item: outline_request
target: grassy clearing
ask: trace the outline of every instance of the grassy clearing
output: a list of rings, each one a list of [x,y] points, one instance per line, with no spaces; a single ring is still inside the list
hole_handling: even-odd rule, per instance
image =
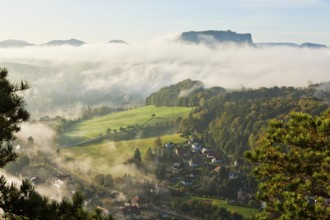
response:
[[[81,122],[75,125],[69,130],[65,133],[59,137],[59,142],[66,143],[66,144],[71,143],[77,142],[84,141],[96,138],[100,136],[100,134],[105,134],[108,128],[119,131],[119,127],[124,127],[136,125],[151,126],[168,123],[173,123],[179,117],[185,117],[188,115],[192,108],[180,107],[164,107],[147,106],[120,112],[114,113]],[[154,113],[156,117],[151,117]]]
[[[189,197],[186,199],[193,199],[207,201],[211,202],[213,205],[224,208],[232,212],[238,213],[244,217],[249,218],[251,218],[260,212],[257,209],[253,208],[245,207],[237,205],[231,205],[227,203],[227,201],[219,199],[210,198],[198,197]]]
[[[70,147],[61,149],[61,155],[68,158],[71,158],[78,162],[83,166],[85,165],[87,166],[90,164],[94,171],[100,173],[111,173],[112,175],[116,175],[114,172],[118,169],[123,168],[122,164],[130,158],[132,157],[136,148],[140,149],[142,158],[143,160],[143,155],[150,146],[153,149],[154,142],[156,138],[145,138],[147,139],[142,139],[126,141],[112,142],[106,141],[102,143],[98,144],[93,144],[88,146],[80,147]],[[185,139],[179,136],[179,134],[173,134],[160,137],[163,143],[171,141],[175,143],[179,143],[184,141]],[[125,172],[124,170],[120,170],[121,174]]]

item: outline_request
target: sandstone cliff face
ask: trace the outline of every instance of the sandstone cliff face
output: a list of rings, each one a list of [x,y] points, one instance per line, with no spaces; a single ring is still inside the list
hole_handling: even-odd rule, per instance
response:
[[[208,31],[197,31],[183,32],[181,35],[181,39],[184,41],[198,44],[203,43],[209,44],[224,43],[231,43],[244,44],[253,45],[252,36],[251,34],[247,33],[242,34],[230,31],[231,30],[225,31],[218,31],[210,30]]]

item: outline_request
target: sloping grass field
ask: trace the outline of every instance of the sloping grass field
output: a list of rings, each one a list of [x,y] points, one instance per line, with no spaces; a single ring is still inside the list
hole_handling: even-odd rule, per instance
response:
[[[61,155],[68,160],[79,162],[81,167],[92,168],[97,173],[110,173],[115,175],[116,169],[120,169],[121,175],[127,167],[123,168],[123,163],[133,157],[135,149],[139,148],[142,158],[149,147],[154,148],[154,142],[157,137],[161,137],[162,143],[171,142],[180,143],[186,140],[176,133],[175,125],[170,125],[176,122],[178,117],[187,117],[192,108],[180,107],[164,107],[147,106],[138,108],[114,113],[88,120],[83,121],[74,125],[66,132],[59,137],[59,143],[73,145],[72,147],[65,147],[61,148]],[[135,126],[137,125],[144,128],[134,129],[129,129],[119,133],[119,127]],[[104,136],[108,128],[112,129],[111,135],[100,137],[101,132]],[[79,146],[74,144],[83,141],[87,141],[87,143]],[[113,129],[117,129],[118,133],[114,134]],[[126,138],[132,136],[132,139]],[[136,135],[137,133],[142,135]]]
[[[92,119],[83,121],[74,125],[70,128],[57,139],[60,144],[70,144],[78,142],[85,141],[97,138],[101,135],[105,135],[108,128],[112,130],[116,129],[118,132],[120,127],[127,128],[127,126],[137,126],[150,127],[157,126],[163,124],[173,124],[180,117],[186,117],[193,108],[181,107],[166,107],[147,106],[129,110],[110,114]]]
[[[80,162],[82,166],[90,164],[95,172],[100,173],[110,173],[115,175],[113,169],[117,166],[122,164],[129,159],[133,157],[134,152],[137,147],[140,150],[142,159],[143,159],[145,153],[150,146],[153,150],[154,143],[156,138],[148,138],[144,139],[139,139],[135,140],[114,142],[110,141],[105,141],[98,144],[94,144],[82,147],[69,147],[61,149],[61,155],[65,157],[73,159]],[[170,142],[180,143],[186,140],[178,134],[174,134],[170,135],[166,135],[161,137],[162,143]],[[121,170],[121,174],[125,171]]]

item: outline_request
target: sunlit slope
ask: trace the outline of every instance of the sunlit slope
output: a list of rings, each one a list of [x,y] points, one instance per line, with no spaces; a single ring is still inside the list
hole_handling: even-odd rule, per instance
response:
[[[74,125],[66,132],[62,134],[59,138],[59,142],[66,144],[71,144],[76,142],[85,141],[97,138],[103,135],[107,134],[107,128],[111,129],[110,133],[114,133],[114,129],[118,132],[120,131],[120,127],[125,128],[129,126],[137,126],[146,128],[149,127],[155,127],[156,130],[163,125],[174,124],[178,117],[185,117],[188,115],[192,108],[182,107],[164,107],[146,106],[124,111],[110,114],[92,119],[83,121]]]
[[[101,143],[97,144],[93,144],[82,147],[70,147],[61,149],[61,155],[65,157],[68,161],[75,162],[79,162],[81,169],[87,168],[85,169],[91,169],[97,173],[110,173],[115,176],[117,170],[120,174],[124,173],[123,168],[128,169],[128,166],[123,165],[124,162],[133,157],[134,152],[136,148],[139,148],[141,153],[142,161],[145,153],[149,147],[155,150],[154,143],[156,138],[147,138],[145,139],[141,139],[135,140],[114,142],[110,141],[105,141]],[[180,143],[186,140],[178,134],[174,134],[170,135],[166,135],[161,137],[162,144],[171,141],[171,142]],[[82,174],[85,173],[81,170]]]

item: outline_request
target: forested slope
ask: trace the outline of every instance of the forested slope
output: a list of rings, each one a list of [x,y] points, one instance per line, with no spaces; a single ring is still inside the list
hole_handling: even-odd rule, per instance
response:
[[[229,154],[241,156],[244,151],[250,148],[270,119],[275,118],[282,118],[292,111],[304,112],[312,114],[319,114],[327,108],[327,99],[329,99],[329,93],[322,91],[322,97],[315,97],[316,86],[311,86],[307,88],[280,87],[252,89],[227,93],[222,94],[208,99],[204,102],[199,104],[187,119],[181,121],[179,128],[181,132],[189,133],[196,132],[202,135],[203,139],[209,145],[216,149],[220,149]]]

